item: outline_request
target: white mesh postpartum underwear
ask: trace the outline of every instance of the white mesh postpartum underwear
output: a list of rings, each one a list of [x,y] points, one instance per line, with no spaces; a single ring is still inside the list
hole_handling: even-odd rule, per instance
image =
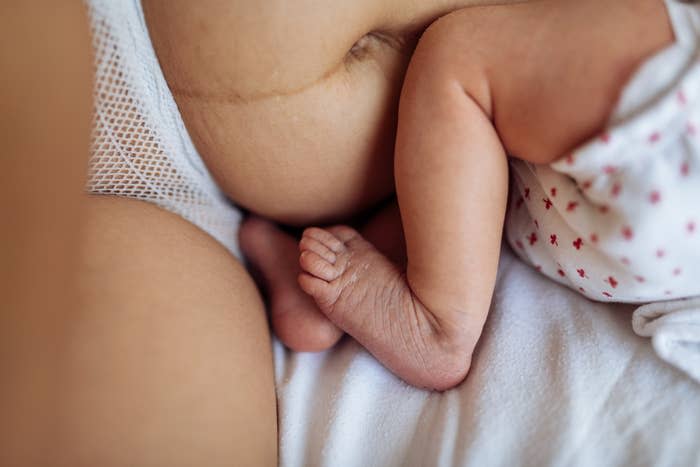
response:
[[[242,215],[225,197],[216,185],[193,145],[161,70],[149,36],[141,6],[140,0],[86,0],[90,17],[95,57],[95,115],[92,152],[87,189],[93,193],[130,197],[154,203],[185,218],[214,237],[240,258],[237,241],[237,231]]]

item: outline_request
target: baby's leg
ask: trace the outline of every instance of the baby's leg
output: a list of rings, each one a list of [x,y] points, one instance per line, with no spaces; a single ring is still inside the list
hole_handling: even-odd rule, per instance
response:
[[[258,217],[251,217],[242,224],[239,233],[239,239],[242,250],[256,273],[267,298],[270,322],[276,336],[291,350],[303,352],[316,352],[330,348],[345,334],[322,314],[313,299],[299,288],[296,279],[300,271],[298,260],[299,251],[297,238],[279,228],[274,222]]]
[[[307,274],[300,276],[301,287],[313,296],[330,319],[353,336],[390,369],[411,384],[444,390],[457,384],[465,377],[490,304],[495,278],[507,192],[507,163],[503,148],[489,118],[488,99],[484,98],[488,83],[477,64],[470,71],[453,65],[464,52],[455,50],[451,42],[445,40],[439,22],[426,32],[415,54],[406,78],[400,109],[395,172],[399,200],[406,237],[408,262],[406,274],[351,228],[330,230],[308,229],[304,236],[318,245],[301,252],[300,263]],[[469,76],[468,83],[460,82],[458,76]]]
[[[308,237],[300,246],[297,238],[281,229],[272,222],[258,217],[251,217],[244,222],[239,232],[241,248],[252,265],[259,274],[269,300],[268,304],[271,324],[276,336],[289,348],[296,351],[309,352],[321,351],[331,347],[341,338],[344,332],[333,324],[318,308],[313,298],[300,289],[297,280],[300,270],[298,258],[300,247],[307,250],[310,246]],[[393,203],[373,216],[361,230],[362,234],[382,252],[398,264],[405,265],[406,256],[397,204]]]

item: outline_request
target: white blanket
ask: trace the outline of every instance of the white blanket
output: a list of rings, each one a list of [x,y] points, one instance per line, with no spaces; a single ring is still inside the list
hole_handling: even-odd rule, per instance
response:
[[[285,466],[369,467],[374,466],[648,466],[700,466],[700,386],[656,356],[649,340],[635,335],[630,325],[632,307],[594,303],[552,282],[516,260],[510,250],[504,250],[492,310],[468,378],[460,387],[442,394],[413,389],[390,374],[356,343],[347,338],[331,351],[318,354],[294,354],[275,343],[280,429],[280,465]]]

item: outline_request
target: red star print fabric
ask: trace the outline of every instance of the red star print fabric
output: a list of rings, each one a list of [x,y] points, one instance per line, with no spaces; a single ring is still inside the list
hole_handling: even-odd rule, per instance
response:
[[[676,43],[648,60],[627,85],[606,130],[600,135],[551,165],[534,165],[515,159],[511,160],[512,186],[506,224],[506,238],[519,256],[547,276],[594,300],[634,303],[647,303],[700,295],[700,71],[698,6],[682,6],[676,2],[669,10],[676,33]]]

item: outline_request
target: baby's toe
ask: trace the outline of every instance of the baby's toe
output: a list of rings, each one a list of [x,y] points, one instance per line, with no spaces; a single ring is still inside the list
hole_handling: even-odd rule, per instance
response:
[[[308,236],[303,236],[299,243],[299,248],[300,252],[311,251],[315,253],[326,261],[331,264],[335,264],[337,259],[336,254],[328,247],[324,244],[312,237]]]
[[[342,272],[332,264],[312,250],[306,250],[301,252],[299,259],[299,263],[303,271],[307,272],[309,274],[325,281],[330,282],[338,278]]]
[[[334,253],[338,253],[344,251],[344,245],[342,241],[330,232],[326,230],[314,227],[306,229],[303,233],[302,238],[307,238],[312,239],[324,245]]]

